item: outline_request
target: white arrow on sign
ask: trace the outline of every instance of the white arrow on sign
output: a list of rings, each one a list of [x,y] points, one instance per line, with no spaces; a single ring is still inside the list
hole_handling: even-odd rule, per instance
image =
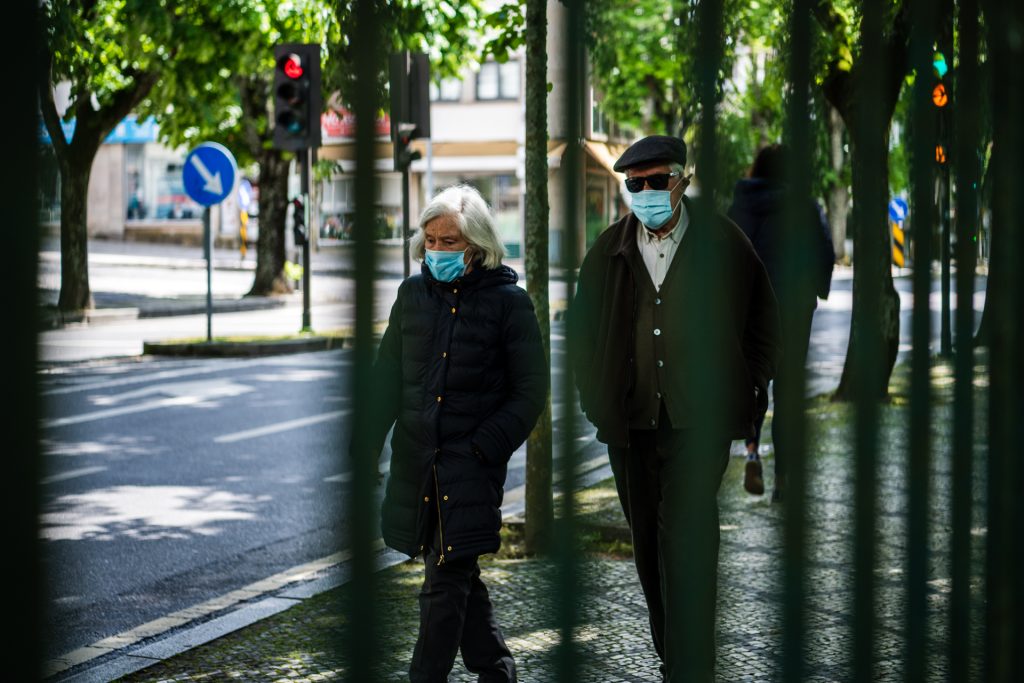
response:
[[[215,195],[221,195],[223,191],[220,174],[219,172],[212,174],[205,166],[200,159],[198,154],[194,154],[191,159],[191,162],[205,182],[203,190]]]

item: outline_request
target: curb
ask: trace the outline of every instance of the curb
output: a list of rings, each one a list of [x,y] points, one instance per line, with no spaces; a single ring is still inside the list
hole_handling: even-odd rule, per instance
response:
[[[109,306],[77,311],[61,312],[51,305],[44,306],[40,311],[38,319],[38,329],[41,331],[61,329],[72,324],[99,324],[140,319],[206,314],[206,302],[185,302],[169,300],[161,303],[148,303],[132,306]],[[285,307],[289,302],[283,299],[266,297],[237,299],[215,300],[212,307],[212,313],[229,313],[268,310]]]
[[[298,339],[271,340],[252,342],[213,341],[209,342],[143,342],[143,355],[151,355],[189,357],[248,357],[321,351],[343,348],[351,345],[351,338],[338,336],[320,336]]]
[[[601,524],[585,522],[578,522],[580,530],[584,533],[593,533],[597,535],[602,542],[617,542],[632,543],[631,531],[628,527],[609,524]],[[503,525],[518,532],[524,532],[525,528],[525,521],[523,517],[517,515],[516,517],[503,520]]]

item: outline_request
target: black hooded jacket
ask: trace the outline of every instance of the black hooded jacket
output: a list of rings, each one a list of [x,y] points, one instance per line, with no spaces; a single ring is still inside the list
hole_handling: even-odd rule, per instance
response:
[[[783,267],[783,256],[781,247],[784,188],[760,178],[747,178],[737,181],[728,215],[746,234],[764,265],[775,291],[779,293]],[[807,265],[813,274],[814,292],[808,289],[797,294],[803,306],[812,311],[816,306],[816,298],[827,299],[829,293],[834,262],[834,253],[830,230],[821,207],[813,201],[807,207],[808,219],[807,225],[814,229],[813,242],[814,248]]]
[[[487,270],[478,264],[470,273],[450,283],[435,281],[427,267],[400,285],[374,367],[373,424],[364,429],[369,441],[353,444],[359,454],[378,456],[388,429],[394,424],[391,465],[382,512],[382,531],[386,545],[412,556],[421,553],[429,535],[439,529],[443,553],[448,559],[494,552],[499,548],[500,509],[509,458],[528,436],[547,401],[549,374],[538,323],[527,293],[516,285],[519,276],[507,266]]]

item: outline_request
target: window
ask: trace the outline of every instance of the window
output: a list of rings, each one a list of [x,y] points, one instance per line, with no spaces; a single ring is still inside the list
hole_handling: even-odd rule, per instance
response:
[[[596,99],[592,90],[591,95],[591,133],[595,136],[607,136],[609,131],[609,121],[600,104]]]
[[[185,193],[182,177],[183,161],[168,163],[162,168],[156,179],[157,197],[154,217],[158,219],[183,220],[199,219],[202,215],[202,208]]]
[[[496,229],[508,252],[508,258],[521,258],[521,245],[523,225],[520,205],[521,187],[519,179],[513,174],[488,175],[436,173],[434,179],[437,192],[447,187],[463,183],[471,185],[478,190],[490,209]]]
[[[321,220],[319,232],[321,238],[347,240],[354,238],[355,201],[354,192],[354,175],[345,175],[321,182],[320,212]],[[382,240],[393,239],[401,239],[401,177],[396,174],[377,175],[375,186],[376,221],[374,239]]]
[[[460,101],[462,96],[462,81],[455,78],[443,78],[439,85],[431,81],[429,85],[430,101],[454,102]]]
[[[520,94],[520,68],[518,60],[510,60],[504,63],[490,62],[483,64],[477,76],[476,91],[477,100],[519,99]]]

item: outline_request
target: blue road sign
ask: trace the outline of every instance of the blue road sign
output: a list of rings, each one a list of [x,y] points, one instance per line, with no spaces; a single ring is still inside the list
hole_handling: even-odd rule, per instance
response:
[[[889,215],[891,220],[898,223],[902,223],[905,219],[909,211],[909,207],[904,199],[897,197],[891,200],[888,207]]]
[[[193,149],[186,158],[183,170],[183,182],[186,193],[200,205],[209,206],[222,202],[233,190],[238,175],[236,162],[230,151],[218,143],[204,142]]]

